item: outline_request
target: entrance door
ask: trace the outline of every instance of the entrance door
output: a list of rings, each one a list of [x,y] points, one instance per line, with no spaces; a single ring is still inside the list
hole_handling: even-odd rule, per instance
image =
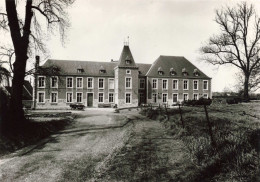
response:
[[[87,105],[88,107],[92,107],[93,105],[93,93],[87,93]]]

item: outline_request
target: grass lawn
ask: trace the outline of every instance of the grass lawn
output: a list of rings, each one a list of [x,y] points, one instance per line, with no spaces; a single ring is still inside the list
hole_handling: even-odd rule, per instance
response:
[[[168,121],[163,113],[158,111],[148,111],[147,115],[154,118],[157,117],[164,124],[170,134],[174,137],[183,141],[185,145],[185,149],[189,151],[189,157],[194,167],[190,170],[190,174],[185,181],[259,181],[259,170],[260,162],[259,158],[260,146],[260,122],[259,118],[260,106],[260,102],[253,102],[234,105],[214,105],[208,106],[209,119],[212,126],[213,135],[213,139],[216,143],[216,147],[212,145],[209,133],[209,129],[203,107],[182,107],[184,126],[184,129],[180,120],[180,115],[178,109],[169,111],[171,115]]]

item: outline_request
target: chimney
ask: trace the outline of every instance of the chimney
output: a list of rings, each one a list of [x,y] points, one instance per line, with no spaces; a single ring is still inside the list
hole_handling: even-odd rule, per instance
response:
[[[39,66],[40,56],[36,55],[35,57],[36,61],[35,66],[35,70],[37,71]]]
[[[111,59],[111,62],[113,62],[113,59]]]

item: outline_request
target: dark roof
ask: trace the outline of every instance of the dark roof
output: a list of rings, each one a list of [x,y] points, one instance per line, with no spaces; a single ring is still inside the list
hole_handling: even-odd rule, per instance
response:
[[[61,76],[66,74],[69,75],[79,75],[98,76],[114,76],[114,69],[117,65],[117,62],[104,62],[88,61],[84,61],[64,60],[58,60],[50,59],[46,61],[42,67],[45,68],[55,66],[59,68]],[[79,66],[80,65],[84,71],[83,73],[77,73],[77,69]],[[107,71],[104,73],[100,73],[100,69],[101,67]]]
[[[121,55],[119,59],[118,67],[137,67],[136,65],[133,57],[132,54],[128,45],[125,45],[123,48],[122,53],[121,51]],[[131,62],[130,64],[126,64],[126,60],[130,60]]]
[[[78,75],[97,76],[114,76],[114,69],[118,64],[118,62],[104,62],[84,61],[63,60],[62,60],[50,59],[44,63],[43,68],[54,67],[54,66],[59,68],[61,76],[62,75]],[[140,72],[140,76],[145,76],[147,72],[151,66],[151,64],[145,64],[139,63],[141,64],[136,64],[135,67],[138,67]],[[77,69],[79,65],[84,69],[84,73],[77,73]],[[100,73],[100,68],[101,68],[107,71],[104,73]]]
[[[188,74],[188,75],[184,77],[190,78],[195,78],[193,77],[200,78],[205,78],[209,79],[210,78],[206,75],[189,61],[184,57],[170,56],[160,56],[152,65],[148,72],[147,72],[146,76],[157,77],[183,77],[183,73],[182,72],[183,68],[185,68]],[[176,75],[172,76],[170,73],[171,67],[176,73]],[[199,74],[199,76],[194,76],[194,69],[197,69]],[[159,75],[158,72],[159,67],[163,72],[163,75]]]
[[[140,77],[141,76],[145,76],[149,69],[150,69],[151,65],[152,64],[149,64],[137,63],[137,66],[139,69],[138,68],[139,72]]]

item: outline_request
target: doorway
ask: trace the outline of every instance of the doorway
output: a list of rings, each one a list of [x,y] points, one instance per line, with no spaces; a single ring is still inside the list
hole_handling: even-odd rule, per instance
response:
[[[87,93],[87,105],[88,107],[92,107],[93,105],[93,93]]]

